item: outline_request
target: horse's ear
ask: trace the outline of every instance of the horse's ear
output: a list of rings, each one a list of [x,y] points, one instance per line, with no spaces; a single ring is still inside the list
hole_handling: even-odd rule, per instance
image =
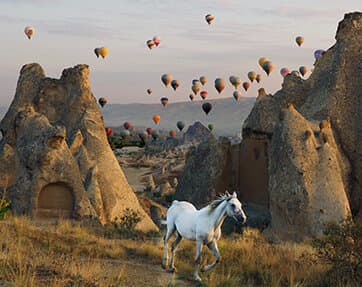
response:
[[[233,198],[237,198],[237,193],[234,191],[232,195]]]
[[[228,191],[226,189],[225,194],[228,198],[230,195]]]

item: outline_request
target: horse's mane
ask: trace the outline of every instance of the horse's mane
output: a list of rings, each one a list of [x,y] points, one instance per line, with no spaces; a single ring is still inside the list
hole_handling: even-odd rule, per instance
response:
[[[211,212],[215,210],[221,203],[233,197],[230,194],[226,193],[225,194],[219,195],[220,196],[209,204],[209,211]]]

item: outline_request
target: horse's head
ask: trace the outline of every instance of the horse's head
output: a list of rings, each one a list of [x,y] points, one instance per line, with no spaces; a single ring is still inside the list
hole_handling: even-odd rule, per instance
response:
[[[231,195],[228,194],[228,192],[226,192],[227,197],[228,195],[227,203],[226,212],[228,216],[232,217],[237,221],[244,223],[245,223],[247,218],[242,208],[242,205],[240,201],[238,200],[236,192],[232,192],[234,193]]]

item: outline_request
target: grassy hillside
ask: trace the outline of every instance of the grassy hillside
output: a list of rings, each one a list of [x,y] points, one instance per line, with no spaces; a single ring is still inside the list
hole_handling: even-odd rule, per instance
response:
[[[136,236],[131,239],[123,239],[116,229],[100,227],[85,227],[76,222],[58,220],[57,222],[34,222],[25,217],[9,217],[4,221],[0,221],[0,286],[88,286],[147,286],[151,287],[162,286],[201,286],[192,282],[195,243],[187,241],[181,242],[176,259],[177,275],[171,274],[161,269],[162,245],[160,234],[155,238]],[[289,286],[359,286],[347,281],[341,282],[333,281],[332,285],[327,272],[331,268],[324,263],[314,260],[315,250],[308,244],[295,244],[291,243],[273,244],[269,243],[255,230],[246,230],[243,235],[238,234],[220,240],[219,246],[222,257],[221,263],[211,271],[202,274],[205,286],[215,287],[219,286]],[[204,248],[202,264],[209,263],[213,258],[209,251]],[[332,270],[336,277],[340,279],[340,271]]]
[[[188,125],[192,124],[196,121],[200,121],[206,126],[210,123],[214,123],[215,127],[214,132],[218,135],[234,135],[241,131],[242,124],[248,115],[255,102],[255,98],[241,98],[238,103],[232,98],[225,99],[210,100],[213,106],[213,110],[206,116],[201,107],[204,101],[200,101],[175,103],[170,104],[164,107],[160,104],[126,104],[128,105],[114,104],[106,105],[102,110],[106,125],[115,127],[121,125],[126,121],[130,121],[134,126],[151,127],[168,130],[173,129],[177,129],[176,125],[177,121],[184,121],[186,125],[185,131]],[[161,121],[157,126],[153,123],[152,118],[154,114],[161,114]]]

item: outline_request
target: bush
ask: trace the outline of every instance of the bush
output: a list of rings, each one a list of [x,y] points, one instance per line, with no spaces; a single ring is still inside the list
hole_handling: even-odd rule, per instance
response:
[[[107,232],[106,237],[113,237],[112,233],[115,233],[122,238],[127,238],[132,237],[137,235],[137,233],[135,229],[136,226],[141,220],[139,213],[129,208],[126,208],[123,213],[122,217],[118,218],[116,218],[114,223],[112,224],[112,228],[114,232]]]
[[[9,210],[10,206],[10,200],[4,199],[0,199],[0,220],[3,219],[4,219],[5,213]]]
[[[337,280],[342,284],[358,284],[355,286],[361,286],[362,280],[362,226],[361,222],[355,221],[355,222],[350,218],[348,218],[339,225],[333,224],[328,225],[324,232],[324,236],[313,241],[313,245],[316,250],[316,254],[318,258],[332,267],[329,269],[327,278],[333,282],[337,282]]]

